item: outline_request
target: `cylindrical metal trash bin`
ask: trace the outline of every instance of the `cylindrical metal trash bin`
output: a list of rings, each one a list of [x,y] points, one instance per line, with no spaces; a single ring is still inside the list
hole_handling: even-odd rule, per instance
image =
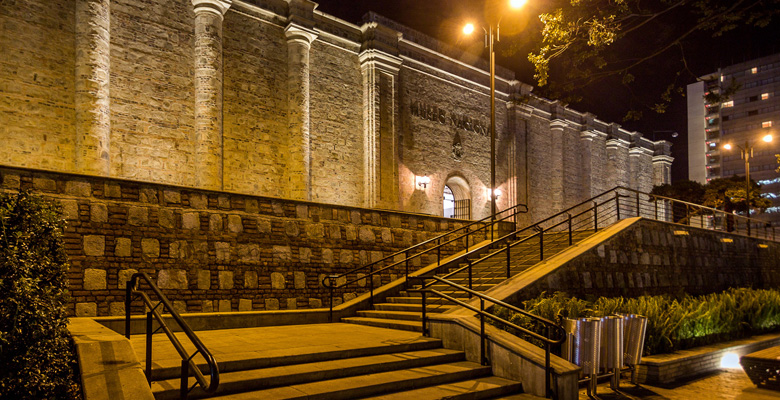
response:
[[[620,316],[606,316],[601,319],[601,338],[600,365],[601,369],[609,371],[623,368],[624,364],[624,319]]]
[[[634,314],[622,315],[624,322],[624,362],[628,365],[636,365],[640,363],[642,355],[647,325],[648,321],[646,317]]]
[[[601,337],[601,320],[598,318],[582,318],[578,319],[564,319],[564,328],[566,332],[566,340],[563,345],[562,354],[565,359],[577,365],[582,367],[582,376],[593,376],[598,372],[600,352],[599,349]]]

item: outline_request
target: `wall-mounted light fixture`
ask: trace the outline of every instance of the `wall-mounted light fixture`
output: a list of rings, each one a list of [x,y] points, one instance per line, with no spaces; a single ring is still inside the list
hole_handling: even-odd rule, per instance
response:
[[[420,187],[424,190],[426,189],[428,184],[430,184],[430,178],[426,175],[424,176],[416,176],[416,187]]]
[[[502,190],[500,189],[495,189],[495,198],[498,199],[502,194]],[[492,193],[491,189],[487,189],[489,199],[491,197]]]

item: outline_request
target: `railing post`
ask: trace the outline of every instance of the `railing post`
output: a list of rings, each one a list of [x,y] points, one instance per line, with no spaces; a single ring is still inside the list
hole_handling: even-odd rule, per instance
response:
[[[181,369],[180,397],[181,400],[186,400],[188,392],[188,374],[189,366],[187,360],[182,360]]]
[[[480,326],[481,356],[481,365],[488,365],[486,354],[485,344],[486,340],[485,327],[484,302],[484,298],[480,297]]]
[[[132,279],[126,282],[125,310],[125,334],[126,338],[130,339],[131,312],[131,303],[132,287],[131,285]]]
[[[147,379],[151,387],[152,377],[152,341],[153,315],[151,310],[147,312],[146,327],[146,367],[145,372]]]
[[[472,262],[469,258],[468,263],[468,279],[469,289],[473,290],[472,283],[473,283],[472,266]],[[473,294],[469,293],[469,298],[473,297],[472,296],[472,295]]]
[[[544,246],[543,242],[544,234],[542,229],[540,232],[539,230],[540,246],[540,261],[543,260],[544,260]]]
[[[637,217],[641,217],[640,208],[640,201],[639,192],[636,192],[636,201],[637,213]]]
[[[620,211],[619,196],[620,197],[618,192],[617,191],[615,195],[616,213],[617,221],[621,220]]]
[[[658,213],[658,200],[656,197],[654,200],[654,214],[655,220],[659,220]]]
[[[437,249],[437,266],[440,266],[441,264],[441,250],[440,239],[437,239],[436,243]]]
[[[569,246],[571,246],[573,243],[572,221],[572,217],[570,213],[567,213],[568,219]]]
[[[369,301],[369,307],[373,307],[374,283],[373,285],[374,280],[373,275],[373,264],[371,264],[369,269],[369,273],[368,277],[370,278],[369,281],[370,294]]]
[[[333,313],[334,291],[334,287],[336,283],[336,278],[333,274],[328,277],[329,281],[330,303],[329,318],[329,322],[333,323]]]
[[[421,293],[422,301],[422,334],[423,336],[427,336],[428,331],[426,325],[427,318],[426,313],[426,291],[422,289]],[[423,279],[423,283],[422,287],[424,288],[425,286],[425,282]]]
[[[408,281],[409,283],[409,252],[410,251],[406,250],[405,255],[405,282],[405,289],[409,289]]]
[[[594,232],[598,232],[598,214],[597,212],[598,204],[595,200],[593,203],[593,205],[594,227]]]
[[[551,395],[551,374],[552,372],[550,366],[550,362],[551,344],[546,341],[545,344],[545,378],[546,396],[548,399]],[[550,327],[548,324],[546,327],[546,336],[549,340],[550,336]]]
[[[510,254],[510,243],[507,239],[506,250],[506,260],[507,258],[506,265],[506,278],[509,279],[511,275]]]

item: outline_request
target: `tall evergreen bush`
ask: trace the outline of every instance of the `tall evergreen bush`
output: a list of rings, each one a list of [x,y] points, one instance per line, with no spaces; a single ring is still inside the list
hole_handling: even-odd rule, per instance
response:
[[[24,192],[17,194],[0,194],[0,399],[73,399],[79,397],[79,390],[73,379],[74,361],[70,338],[66,328],[67,320],[65,306],[68,299],[66,274],[68,263],[63,244],[62,229],[64,224],[59,207],[35,195]]]

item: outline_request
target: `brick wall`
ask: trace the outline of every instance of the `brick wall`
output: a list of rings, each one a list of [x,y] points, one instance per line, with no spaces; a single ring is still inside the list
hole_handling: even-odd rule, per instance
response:
[[[28,189],[60,202],[63,206],[67,223],[65,242],[71,265],[68,273],[73,301],[69,309],[70,315],[85,316],[123,315],[124,287],[129,275],[138,271],[148,273],[181,312],[233,311],[314,308],[328,305],[329,291],[320,284],[324,275],[341,272],[378,260],[395,252],[463,225],[461,221],[428,216],[268,198],[120,180],[7,168],[0,168],[0,187],[4,191]],[[353,298],[367,286],[364,282],[336,293],[336,303]],[[399,276],[400,268],[375,278],[375,284],[387,283]],[[436,254],[412,261],[414,267],[434,262]],[[442,252],[451,255],[454,246]]]

